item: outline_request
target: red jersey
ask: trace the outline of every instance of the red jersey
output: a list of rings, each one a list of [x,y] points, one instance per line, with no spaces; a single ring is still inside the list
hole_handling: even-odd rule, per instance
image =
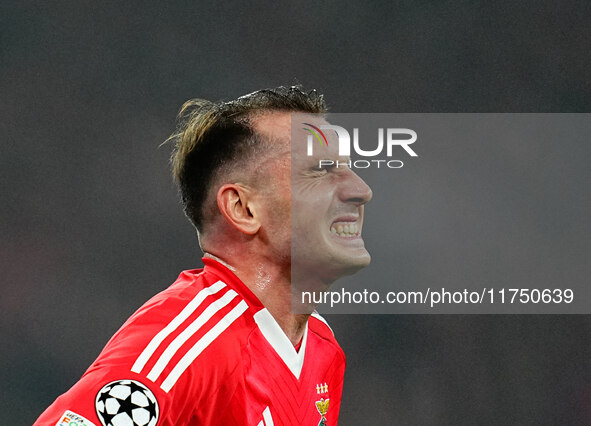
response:
[[[315,313],[309,318],[300,347],[296,350],[272,316],[251,291],[228,269],[214,260],[204,258],[205,269],[183,272],[172,286],[154,297],[132,315],[107,344],[97,359],[74,386],[59,398],[40,416],[35,425],[119,426],[244,425],[260,426],[299,425],[327,426],[337,425],[345,365],[345,356],[325,321]]]

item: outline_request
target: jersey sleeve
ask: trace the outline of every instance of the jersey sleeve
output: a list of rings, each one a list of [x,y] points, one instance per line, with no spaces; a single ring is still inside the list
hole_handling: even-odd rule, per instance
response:
[[[216,325],[220,322],[214,314],[207,323],[201,324],[199,319],[210,314],[203,310],[216,303],[217,297],[208,297],[199,309],[186,315],[186,297],[181,304],[174,295],[167,294],[142,308],[128,320],[109,342],[97,359],[75,385],[58,399],[39,417],[34,426],[70,425],[73,420],[80,426],[116,426],[120,425],[163,426],[177,426],[202,423],[196,419],[214,419],[217,413],[223,412],[225,403],[233,391],[232,375],[236,368],[231,358],[218,356],[222,351],[226,354],[236,352],[234,359],[239,358],[239,349],[231,347],[219,348],[221,340],[232,346],[231,336],[220,339],[211,339],[212,331],[220,331],[223,327]]]
[[[68,391],[62,395],[39,417],[33,426],[65,426],[74,421],[80,426],[98,426],[110,424],[114,425],[118,423],[132,425],[137,424],[156,425],[166,412],[170,404],[170,397],[164,394],[143,378],[130,374],[122,369],[107,367],[91,369]]]

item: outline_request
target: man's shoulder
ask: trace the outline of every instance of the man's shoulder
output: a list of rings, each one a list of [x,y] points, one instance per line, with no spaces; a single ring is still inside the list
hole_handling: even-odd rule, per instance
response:
[[[319,338],[324,342],[324,345],[328,345],[333,347],[335,351],[344,357],[344,353],[337,340],[332,329],[325,318],[321,316],[318,312],[314,311],[311,315],[308,323],[309,331]]]
[[[198,408],[202,412],[222,409],[218,402],[229,396],[239,384],[241,362],[240,351],[254,325],[249,305],[230,285],[212,274],[199,271],[184,271],[174,284],[148,301],[115,334],[79,382],[53,404],[40,418],[39,425],[53,425],[64,411],[68,410],[98,425],[98,416],[112,416],[117,409],[112,405],[107,408],[107,399],[129,395],[129,390],[139,390],[151,401],[149,418],[158,418],[158,409],[162,424],[185,424]],[[120,409],[131,413],[129,404]]]
[[[332,329],[325,318],[315,311],[310,315],[309,322],[309,326],[310,330],[317,334],[321,337],[328,340],[336,340]]]
[[[97,361],[100,366],[115,360],[131,372],[146,378],[167,392],[180,380],[203,374],[221,377],[232,372],[239,365],[241,349],[255,325],[249,305],[230,285],[217,277],[202,270],[183,271],[171,286],[148,301],[125,323],[109,342]]]
[[[198,324],[204,323],[199,328],[210,322],[204,320],[213,318],[227,307],[237,305],[244,299],[232,287],[231,285],[218,277],[201,269],[183,271],[172,285],[155,295],[142,305],[121,327],[112,338],[117,338],[120,333],[160,333],[160,336],[189,327],[195,320],[199,319]]]

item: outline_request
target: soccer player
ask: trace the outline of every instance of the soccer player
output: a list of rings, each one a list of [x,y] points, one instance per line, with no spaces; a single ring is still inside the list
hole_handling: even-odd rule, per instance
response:
[[[120,426],[191,425],[337,425],[345,365],[345,357],[326,321],[307,305],[301,313],[293,313],[291,283],[295,276],[302,288],[326,291],[337,278],[355,272],[369,263],[370,257],[361,238],[364,204],[371,200],[371,190],[349,167],[319,168],[318,156],[307,156],[304,144],[291,149],[292,123],[295,132],[304,132],[304,127],[327,124],[322,115],[326,111],[323,97],[314,91],[307,93],[295,86],[255,92],[230,102],[188,101],[180,111],[178,131],[170,138],[176,145],[172,160],[174,175],[179,184],[186,214],[196,228],[203,255],[204,269],[183,271],[175,283],[142,306],[116,333],[80,380],[42,414],[34,425]],[[334,136],[329,136],[322,157],[340,161]]]

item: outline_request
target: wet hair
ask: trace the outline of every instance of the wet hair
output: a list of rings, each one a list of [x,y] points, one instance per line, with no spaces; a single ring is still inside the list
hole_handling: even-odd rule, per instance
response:
[[[193,99],[186,102],[178,114],[176,131],[166,140],[174,143],[174,149],[171,160],[173,176],[178,183],[185,213],[199,232],[203,231],[207,211],[204,207],[210,190],[217,177],[227,175],[233,170],[269,148],[264,137],[255,133],[250,120],[260,113],[275,111],[288,111],[318,114],[326,112],[326,106],[322,95],[313,90],[306,92],[299,86],[285,87],[281,86],[273,89],[260,90],[227,102],[212,102],[201,99]]]

